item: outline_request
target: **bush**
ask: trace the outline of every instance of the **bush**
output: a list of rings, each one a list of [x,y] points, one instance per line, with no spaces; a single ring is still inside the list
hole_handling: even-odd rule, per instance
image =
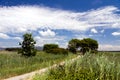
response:
[[[60,47],[56,44],[45,44],[43,48],[43,52],[44,51],[48,53],[52,52],[49,50],[53,49],[58,48]]]
[[[18,51],[22,49],[20,48],[7,48],[4,50],[9,51]]]
[[[75,54],[77,53],[75,52],[77,52],[75,47],[71,46],[70,48],[69,46],[69,51]]]
[[[54,48],[56,49],[51,49],[49,53],[56,54],[61,54],[68,55],[68,50],[67,50],[63,48]]]
[[[91,53],[97,54],[99,52],[96,50],[91,50]]]

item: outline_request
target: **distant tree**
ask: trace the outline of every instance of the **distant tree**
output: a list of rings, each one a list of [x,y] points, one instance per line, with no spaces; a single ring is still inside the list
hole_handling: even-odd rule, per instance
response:
[[[90,38],[86,38],[80,41],[81,52],[83,52],[83,54],[88,51],[91,50],[93,52],[97,52],[98,46],[98,42],[95,40]]]
[[[46,53],[50,53],[51,48],[52,49],[58,48],[60,47],[56,44],[45,44],[43,47],[43,51],[48,52]]]
[[[12,48],[13,47],[9,48],[5,48],[6,51],[18,51],[22,49],[16,47]]]
[[[68,46],[68,50],[73,53],[76,53],[79,48],[80,50],[83,54],[90,50],[90,51],[95,53],[96,51],[97,53],[98,46],[98,42],[95,40],[90,38],[86,38],[81,40],[77,39],[74,39],[70,40]]]
[[[18,53],[22,55],[23,56],[28,56],[26,57],[35,56],[36,55],[36,51],[35,46],[36,42],[34,40],[32,36],[32,34],[27,33],[23,35],[23,42],[19,43],[20,46],[21,44],[21,49]]]
[[[78,39],[73,39],[69,41],[68,46],[68,50],[71,52],[76,53],[78,48],[80,47],[80,40]]]

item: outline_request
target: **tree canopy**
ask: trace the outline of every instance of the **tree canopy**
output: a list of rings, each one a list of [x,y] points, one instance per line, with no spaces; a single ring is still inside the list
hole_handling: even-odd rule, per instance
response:
[[[78,39],[73,39],[69,41],[68,46],[69,51],[74,52],[72,53],[76,53],[76,52],[80,45],[80,40]]]
[[[95,51],[97,51],[98,47],[98,42],[96,40],[89,38],[85,38],[81,40],[77,39],[73,39],[69,41],[68,47],[69,51],[74,52],[72,53],[76,53],[76,52],[79,48],[81,52],[84,53],[85,53],[85,52],[90,50],[94,52]]]
[[[20,46],[21,44],[21,50],[17,53],[19,53],[24,56],[29,56],[27,57],[31,56],[35,56],[36,55],[36,51],[35,46],[36,42],[34,40],[32,36],[32,34],[27,33],[23,35],[23,42],[19,43]]]

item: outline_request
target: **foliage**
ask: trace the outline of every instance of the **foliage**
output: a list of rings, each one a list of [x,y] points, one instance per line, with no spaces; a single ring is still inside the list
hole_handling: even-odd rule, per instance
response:
[[[63,48],[54,48],[56,49],[52,49],[51,48],[50,53],[55,54],[61,54],[68,55],[68,50],[67,50]]]
[[[51,69],[45,74],[41,76],[40,75],[34,76],[36,77],[32,80],[120,80],[120,64],[119,64],[120,59],[117,53],[116,57],[113,57],[111,54],[111,53],[107,55],[102,55],[106,53],[98,54],[94,54],[86,53],[84,56],[73,62],[69,61],[66,62],[65,65],[61,66],[60,64],[56,69]],[[116,58],[117,56],[119,60],[119,61],[116,61]],[[110,58],[109,60],[109,56],[111,58],[112,56],[112,61]]]
[[[81,40],[77,39],[73,39],[69,41],[68,47],[69,51],[74,52],[72,53],[76,53],[79,48],[80,50],[83,54],[90,50],[91,51],[95,53],[97,52],[98,46],[98,42],[95,40],[90,38],[86,38]]]
[[[97,50],[98,46],[98,42],[95,40],[90,38],[86,38],[82,40],[81,40],[80,44],[81,42],[81,47],[87,47],[91,49],[92,50]]]
[[[31,56],[35,56],[36,55],[36,51],[35,46],[36,42],[34,40],[32,36],[32,34],[27,33],[23,35],[23,42],[18,45],[21,45],[22,48],[21,49],[18,53],[19,53],[23,56],[27,56],[27,57]]]
[[[90,50],[93,52],[97,52],[98,46],[98,42],[95,40],[90,38],[86,38],[80,41],[81,50],[83,53],[83,54]]]
[[[87,47],[83,47],[83,49],[82,47],[80,51],[84,54],[83,55],[87,52],[89,52],[89,48]]]
[[[60,47],[56,44],[45,44],[43,48],[43,52],[44,51],[48,53],[52,52],[51,51],[51,49],[59,48]]]
[[[72,39],[71,41],[70,39],[68,46],[68,50],[71,52],[76,53],[78,48],[79,48],[80,44],[80,40],[78,39]]]
[[[68,50],[73,53],[76,54],[77,52],[75,47],[73,46],[69,46]]]
[[[18,51],[22,49],[19,48],[5,48],[6,51]]]

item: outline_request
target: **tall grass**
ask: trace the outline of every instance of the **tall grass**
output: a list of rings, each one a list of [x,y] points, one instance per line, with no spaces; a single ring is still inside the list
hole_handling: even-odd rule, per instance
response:
[[[119,63],[120,59],[117,59],[117,62],[116,60],[116,56],[111,56],[111,54],[100,53],[96,55],[97,54],[92,54],[88,53],[82,57],[74,62],[69,62],[68,60],[64,66],[57,66],[57,68],[56,69],[52,69],[48,72],[42,75],[37,75],[32,79],[35,80],[120,80],[120,65]]]
[[[77,55],[70,54],[67,56],[63,55],[59,55],[49,54],[42,52],[38,52],[36,56],[34,57],[27,58],[23,57],[21,57],[21,56],[16,53],[18,52],[9,52],[3,51],[1,52],[0,53],[0,79],[6,78],[9,77],[18,75],[29,72],[40,69],[46,67],[53,65],[51,64],[59,63],[59,62],[64,60],[67,59],[71,59],[69,58],[74,57]]]

